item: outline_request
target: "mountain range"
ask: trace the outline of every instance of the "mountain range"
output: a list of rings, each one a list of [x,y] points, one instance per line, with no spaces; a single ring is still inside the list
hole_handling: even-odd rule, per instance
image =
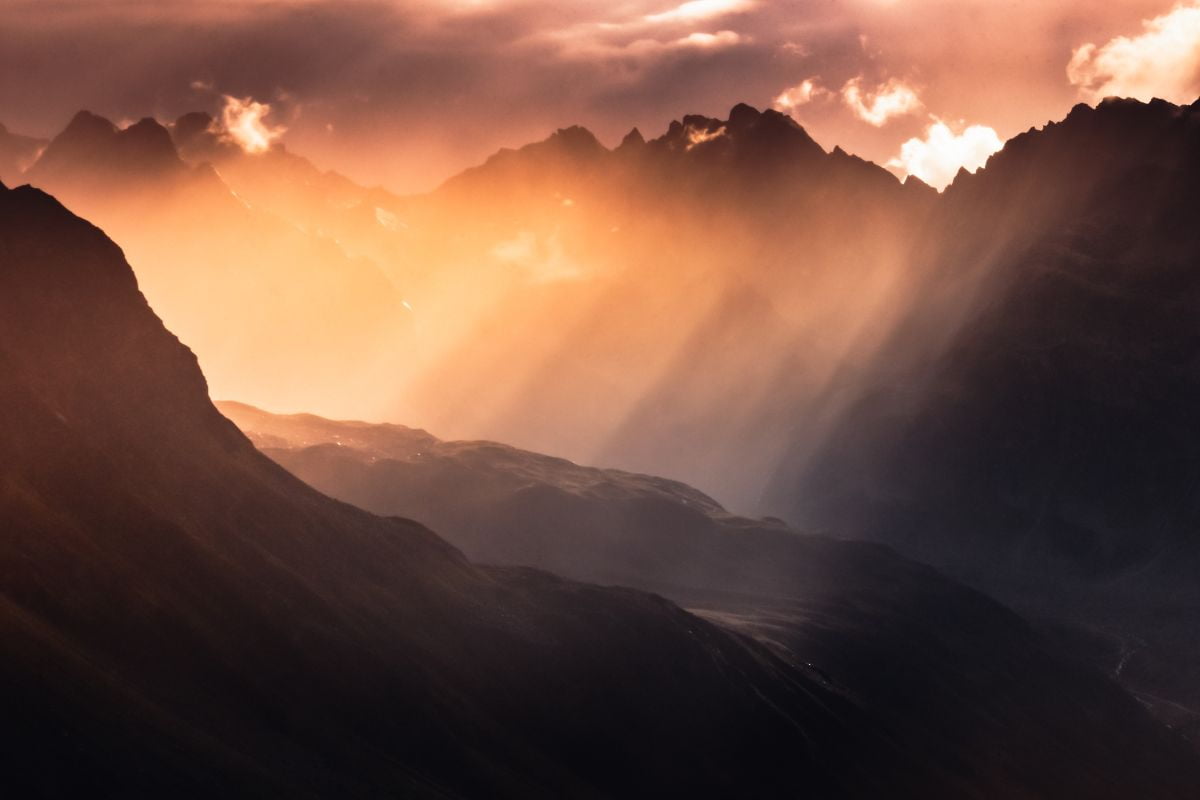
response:
[[[738,105],[725,121],[687,115],[654,140],[633,133],[611,151],[583,128],[564,128],[538,144],[499,154],[427,195],[406,198],[358,186],[279,147],[247,154],[209,116],[192,113],[166,125],[146,119],[123,130],[82,111],[23,175],[112,233],[126,251],[152,303],[196,350],[216,393],[265,407],[380,419],[411,420],[454,436],[499,438],[539,450],[681,477],[745,508],[758,503],[788,444],[801,437],[797,420],[832,416],[826,388],[834,372],[865,362],[920,279],[904,258],[938,196],[915,179],[901,185],[888,172],[836,149],[827,154],[789,116]],[[748,360],[748,349],[775,354]]]
[[[1078,106],[1062,121],[1014,139],[977,175],[961,177],[944,195],[943,228],[956,234],[943,246],[938,289],[899,327],[851,411],[844,415],[819,456],[793,460],[799,467],[776,476],[773,495],[784,514],[804,527],[889,542],[914,557],[945,568],[1030,614],[1065,619],[1131,648],[1122,678],[1148,701],[1200,719],[1200,683],[1194,666],[1200,651],[1194,620],[1200,611],[1200,515],[1194,489],[1200,482],[1200,432],[1192,409],[1200,402],[1200,328],[1192,311],[1199,300],[1200,108],[1110,99],[1096,108]],[[973,225],[983,209],[991,225]]]
[[[8,748],[14,772],[32,792],[53,793],[51,764],[76,756],[111,793],[192,784],[197,795],[255,785],[262,793],[373,794],[400,781],[415,791],[479,794],[793,793],[937,796],[1188,796],[1196,776],[1181,743],[1099,673],[1099,665],[1170,726],[1196,740],[1200,725],[1197,503],[1197,282],[1200,107],[1110,99],[1020,136],[942,193],[814,141],[787,115],[737,105],[724,120],[687,115],[650,141],[634,130],[614,149],[579,127],[495,156],[422,197],[358,186],[280,147],[247,154],[206,114],[120,127],[84,111],[50,142],[0,131],[0,177],[45,188],[112,236],[125,252],[35,188],[2,191],[4,418],[5,624],[13,638],[8,698],[31,735]],[[373,512],[414,517],[450,538],[450,547],[418,524],[381,519],[322,497],[264,458],[211,406],[197,362],[155,319],[138,290],[195,352],[216,393],[272,409],[409,421],[449,435],[221,406],[270,457],[318,489]],[[603,722],[585,735],[567,717],[604,707]],[[594,470],[531,449],[624,469]],[[676,786],[683,760],[704,762]],[[956,581],[999,599],[1033,624]],[[637,587],[602,590],[569,580]],[[362,660],[361,685],[346,676]]]
[[[823,540],[803,543],[805,558],[822,559],[830,631],[813,622],[812,663],[801,663],[797,642],[774,647],[686,612],[653,593],[580,584],[524,567],[478,567],[419,523],[372,515],[317,493],[268,460],[210,403],[196,359],[154,316],[116,244],[40,190],[0,189],[0,527],[5,725],[3,756],[7,788],[23,796],[355,796],[406,795],[739,796],[1127,796],[1186,797],[1200,779],[1200,761],[1106,679],[1043,648],[1039,637],[1003,607],[875,546]],[[887,704],[929,697],[938,704],[906,710],[971,738],[972,759],[933,758],[895,726],[904,716]],[[675,484],[650,481],[669,502],[702,497]],[[896,657],[897,671],[879,670],[879,655]],[[937,687],[966,664],[978,664],[943,689]],[[898,620],[929,633],[914,641]]]

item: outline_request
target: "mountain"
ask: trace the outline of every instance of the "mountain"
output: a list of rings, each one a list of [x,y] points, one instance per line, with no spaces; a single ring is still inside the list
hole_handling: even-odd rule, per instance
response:
[[[149,118],[122,129],[102,117],[81,111],[22,175],[22,179],[51,192],[120,241],[149,299],[179,333],[192,343],[218,392],[239,394],[276,407],[319,405],[331,385],[365,397],[371,373],[398,362],[412,332],[398,289],[374,261],[349,254],[332,238],[249,203],[230,187],[211,163],[189,164],[180,158],[170,130]]]
[[[611,150],[582,127],[563,128],[541,142],[499,153],[426,195],[401,198],[323,170],[278,144],[261,153],[244,152],[209,114],[191,113],[165,125],[146,119],[124,130],[82,111],[22,177],[54,193],[121,241],[154,307],[195,349],[217,393],[267,407],[378,419],[407,419],[465,438],[500,438],[540,450],[681,477],[743,508],[761,504],[763,488],[794,440],[818,442],[825,427],[797,421],[833,418],[845,401],[826,392],[834,373],[865,364],[923,278],[907,256],[923,234],[937,194],[836,149],[827,153],[787,115],[738,104],[724,120],[688,114],[652,140],[633,134]],[[716,378],[718,364],[738,367],[736,385]]]
[[[699,795],[875,792],[888,780],[933,781],[898,764],[895,748],[851,704],[811,674],[652,595],[576,584],[530,570],[478,568],[416,522],[375,517],[317,494],[266,459],[210,404],[196,359],[154,316],[115,244],[39,190],[0,190],[0,412],[0,622],[5,632],[2,690],[6,719],[2,760],[9,790],[23,796],[380,796],[660,795],[670,790]],[[1160,787],[1181,778],[1192,765],[1158,755],[1135,771],[1163,768]],[[879,773],[850,767],[859,756],[873,760]]]
[[[1197,763],[1123,695],[1085,673],[1020,648],[1029,631],[983,599],[929,576],[930,586],[1006,625],[1021,667],[1045,668],[1055,689],[1029,733],[1067,760],[1039,758],[999,773],[948,772],[923,762],[887,729],[887,719],[812,668],[682,611],[655,595],[576,584],[529,569],[476,567],[418,523],[377,517],[322,496],[268,461],[210,404],[196,359],[154,316],[116,245],[38,189],[0,189],[0,468],[0,618],[7,647],[0,664],[6,719],[3,756],[7,787],[24,796],[377,796],[381,794],[496,796],[540,794],[651,796],[677,791],[697,795],[960,795],[959,788],[1050,796],[1077,789],[1093,796],[1184,796],[1200,779]],[[933,574],[859,545],[860,561],[919,577]],[[999,769],[1013,753],[990,761]]]
[[[637,133],[610,151],[583,127],[569,127],[517,150],[503,150],[423,196],[397,197],[321,170],[278,144],[265,153],[245,153],[222,138],[219,125],[205,114],[185,115],[170,126],[181,156],[191,164],[211,162],[238,196],[297,225],[332,235],[346,252],[372,259],[402,288],[416,332],[401,364],[375,374],[371,393],[380,408],[368,417],[409,419],[459,435],[499,437],[547,451],[686,477],[744,505],[756,503],[786,441],[777,426],[796,427],[797,413],[826,401],[822,391],[836,363],[862,358],[889,327],[888,299],[909,292],[915,277],[904,259],[937,195],[837,149],[827,154],[788,116],[739,104],[725,121],[688,114],[650,142]],[[747,371],[736,391],[714,378],[713,362],[746,364],[748,353],[779,353]],[[331,399],[305,409],[352,415],[344,401]],[[763,323],[749,332],[738,324],[755,308],[763,308]],[[734,461],[752,462],[747,469],[730,470]]]
[[[27,172],[28,179],[40,183],[54,183],[61,180],[78,180],[92,190],[113,190],[112,185],[182,174],[187,169],[178,156],[168,132],[152,118],[145,118],[122,130],[105,118],[80,110],[62,132],[52,140]]]
[[[1100,638],[1116,673],[1147,702],[1189,719],[1200,734],[1200,683],[1194,666],[1200,653],[1195,621],[1200,611],[1200,512],[1194,488],[1200,484],[1200,430],[1193,410],[1200,402],[1200,328],[1192,311],[1200,300],[1200,229],[1194,221],[1200,202],[1200,104],[1180,107],[1161,101],[1108,100],[1095,108],[1079,105],[1064,120],[1015,138],[974,176],[961,176],[945,193],[941,218],[945,233],[936,269],[940,286],[897,331],[856,405],[843,419],[820,455],[776,479],[776,497],[801,524],[883,541],[941,567],[1033,614],[1065,619]]]
[[[121,240],[155,309],[196,348],[216,393],[277,410],[311,410],[330,416],[406,420],[457,439],[495,438],[573,459],[681,479],[738,510],[784,517],[802,529],[886,542],[1014,605],[1119,679],[1157,711],[1200,732],[1195,536],[1194,326],[1185,310],[1194,297],[1196,108],[1108,100],[1011,140],[977,175],[963,174],[941,195],[836,149],[827,153],[787,116],[737,105],[724,120],[688,115],[649,139],[634,131],[612,150],[583,128],[566,128],[537,143],[500,153],[425,196],[401,197],[356,185],[278,146],[261,155],[242,152],[207,115],[188,115],[165,127],[184,168],[172,167],[156,123],[142,123],[127,149],[164,168],[109,171],[95,197],[74,196],[72,180],[125,157],[115,149],[73,161],[60,194]],[[113,126],[84,117],[87,141],[119,141]],[[63,144],[26,174],[49,170]]]
[[[791,663],[805,666],[853,699],[905,746],[905,763],[925,765],[948,782],[933,794],[993,796],[1087,796],[1108,790],[1087,783],[1104,768],[1091,759],[1138,745],[1118,743],[1119,729],[1098,731],[1104,743],[1082,741],[1091,725],[1080,721],[1101,709],[1110,714],[1131,701],[1095,673],[1055,654],[1056,648],[1000,606],[878,546],[799,534],[777,520],[753,520],[730,514],[712,499],[679,482],[614,470],[592,468],[490,442],[448,442],[403,426],[331,421],[309,415],[276,416],[238,403],[218,405],[270,457],[322,491],[378,513],[407,515],[435,526],[471,558],[486,563],[535,566],[580,579],[628,585],[659,592],[706,618],[752,635]]]
[[[465,329],[429,370],[404,386],[407,418],[457,437],[503,439],[532,449],[681,478],[741,507],[754,507],[790,436],[805,436],[803,419],[828,415],[826,387],[833,372],[862,363],[890,328],[892,314],[923,278],[906,257],[922,234],[937,195],[902,184],[884,170],[836,150],[827,154],[789,116],[740,105],[723,120],[688,115],[648,142],[634,136],[610,152],[580,129],[563,129],[542,143],[504,152],[407,205],[405,235],[425,262],[437,264],[451,295],[479,292],[490,301],[455,318]],[[739,363],[738,379],[728,379],[719,365]]]

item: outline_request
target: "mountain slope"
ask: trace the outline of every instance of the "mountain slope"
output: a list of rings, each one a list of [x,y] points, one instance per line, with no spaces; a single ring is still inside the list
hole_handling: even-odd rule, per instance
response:
[[[860,721],[852,705],[805,673],[651,595],[576,585],[530,570],[479,570],[418,524],[378,518],[325,498],[270,463],[209,404],[195,359],[150,312],[116,246],[40,191],[24,188],[0,192],[0,496],[0,623],[5,631],[3,760],[7,787],[21,795],[360,796],[451,793],[474,796],[724,794],[860,793],[901,772],[885,740]],[[879,774],[849,769],[859,756],[877,761]]]
[[[501,438],[541,450],[683,477],[743,506],[755,503],[780,454],[779,425],[796,428],[796,413],[824,413],[824,388],[836,363],[861,361],[890,327],[891,301],[911,291],[914,277],[905,258],[937,196],[839,150],[827,154],[788,116],[739,104],[722,120],[688,114],[650,142],[635,134],[610,151],[583,127],[562,128],[543,141],[499,153],[426,195],[402,198],[356,185],[277,145],[262,153],[243,153],[206,114],[188,114],[169,125],[177,150],[189,165],[212,164],[229,187],[251,207],[335,240],[342,252],[374,262],[404,294],[398,313],[405,326],[379,335],[382,365],[367,364],[372,384],[324,380],[323,393],[287,385],[295,400],[273,401],[259,384],[267,377],[248,370],[241,389],[221,379],[221,393],[272,408],[297,407],[330,415],[413,420],[457,436]],[[705,363],[746,363],[749,353],[778,352],[745,372],[736,392]],[[768,307],[762,326],[745,328],[740,324],[755,306]],[[189,334],[205,364],[212,362],[204,339]],[[365,367],[352,364],[345,375],[360,378]],[[176,310],[155,300],[169,323]],[[316,299],[308,316],[326,316]]]
[[[276,416],[239,404],[219,405],[271,457],[322,491],[381,513],[409,515],[435,526],[473,558],[492,563],[531,565],[582,579],[621,583],[662,593],[710,619],[753,635],[791,663],[812,671],[848,697],[900,743],[907,763],[922,763],[944,783],[932,793],[950,796],[1093,796],[1119,792],[1103,785],[1104,762],[1140,751],[1139,737],[1159,738],[1146,727],[1145,713],[1099,675],[1051,654],[1052,646],[1015,616],[981,596],[876,546],[797,534],[778,521],[752,520],[729,514],[710,498],[678,482],[613,470],[599,470],[489,442],[447,442],[403,426],[330,421],[308,415]]]
[[[348,254],[333,237],[246,202],[209,163],[188,164],[181,159],[169,130],[150,118],[121,129],[104,118],[81,111],[20,178],[50,192],[120,241],[147,295],[171,326],[193,345],[211,381],[225,392],[240,388],[273,407],[317,403],[333,384],[359,394],[370,384],[369,374],[399,363],[411,326],[397,289],[375,262]]]
[[[1200,512],[1194,488],[1200,483],[1200,434],[1194,410],[1200,402],[1200,329],[1193,311],[1199,301],[1200,107],[1110,99],[1095,109],[1080,105],[1064,120],[1013,139],[978,175],[961,177],[944,195],[945,240],[939,257],[943,288],[976,274],[973,295],[945,289],[904,324],[858,405],[801,476],[789,475],[777,484],[797,520],[891,543],[927,562],[942,565],[1020,608],[1101,630],[1119,645],[1102,647],[1111,669],[1153,705],[1163,696],[1200,711],[1200,685],[1197,681],[1200,545]],[[1200,735],[1200,713],[1193,711],[1191,724]]]

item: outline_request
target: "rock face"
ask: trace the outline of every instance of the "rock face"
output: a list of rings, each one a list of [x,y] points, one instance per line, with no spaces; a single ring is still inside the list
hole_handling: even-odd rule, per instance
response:
[[[753,520],[731,515],[710,498],[678,482],[613,470],[600,470],[490,442],[443,442],[425,432],[400,426],[330,421],[309,415],[275,416],[243,405],[226,403],[219,406],[264,452],[318,489],[379,513],[408,515],[434,526],[472,558],[488,563],[536,566],[581,579],[636,586],[667,595],[708,619],[756,637],[787,662],[818,677],[901,743],[904,761],[935,774],[933,795],[1068,796],[1110,792],[1095,780],[1108,769],[1103,760],[1142,750],[1133,737],[1147,735],[1143,712],[1098,674],[1052,654],[1048,641],[1000,606],[878,546],[798,534],[777,520]]]
[[[939,270],[941,289],[900,330],[866,393],[806,472],[780,480],[778,497],[790,497],[792,516],[803,523],[888,542],[930,563],[941,565],[1024,609],[1105,629],[1112,638],[1140,641],[1128,660],[1125,646],[1111,647],[1110,666],[1152,705],[1162,693],[1185,706],[1200,710],[1200,685],[1194,665],[1200,652],[1195,622],[1200,611],[1200,504],[1200,427],[1194,409],[1200,405],[1200,325],[1194,311],[1200,301],[1200,107],[1110,100],[1095,109],[1079,106],[1063,121],[1015,138],[977,175],[960,177],[943,198]],[[955,292],[955,280],[979,274],[972,296]]]

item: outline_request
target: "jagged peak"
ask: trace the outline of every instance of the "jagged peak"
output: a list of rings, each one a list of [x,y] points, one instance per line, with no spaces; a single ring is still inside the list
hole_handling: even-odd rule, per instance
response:
[[[185,142],[200,134],[210,131],[215,121],[211,114],[203,111],[192,111],[179,116],[171,125],[171,131],[177,142]]]
[[[728,124],[731,129],[750,125],[758,122],[762,115],[757,109],[745,103],[739,103],[730,110],[728,120]]]
[[[166,127],[151,117],[145,117],[119,132],[126,141],[135,142],[140,146],[158,148],[163,151],[169,151],[172,156],[176,155],[174,145],[170,133]]]
[[[51,141],[38,161],[31,169],[34,175],[42,179],[50,172],[66,176],[79,171],[95,173],[121,173],[132,168],[138,171],[159,173],[185,169],[168,129],[152,117],[146,117],[124,129],[119,128],[109,120],[86,110],[76,114],[69,125]]]
[[[87,110],[80,110],[72,118],[66,127],[55,139],[72,138],[84,136],[108,136],[117,133],[118,129],[116,125],[106,118]]]
[[[919,191],[923,193],[937,193],[934,188],[917,176],[913,174],[907,174],[901,184],[906,188]]]
[[[601,150],[605,149],[594,134],[588,129],[579,125],[572,125],[555,131],[545,142],[553,143],[575,152],[585,152]]]
[[[639,148],[646,144],[646,140],[638,128],[634,127],[624,136],[617,149],[624,150]]]

